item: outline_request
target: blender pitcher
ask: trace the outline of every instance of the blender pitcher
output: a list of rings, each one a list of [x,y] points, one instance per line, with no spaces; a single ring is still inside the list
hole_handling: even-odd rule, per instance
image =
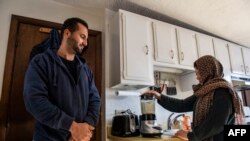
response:
[[[155,97],[153,96],[142,95],[141,98],[141,110],[142,114],[155,114]]]
[[[142,95],[141,96],[141,109],[142,115],[140,117],[140,133],[141,133],[143,137],[148,137],[161,136],[162,134],[162,128],[156,123],[155,106],[155,98],[154,96]]]

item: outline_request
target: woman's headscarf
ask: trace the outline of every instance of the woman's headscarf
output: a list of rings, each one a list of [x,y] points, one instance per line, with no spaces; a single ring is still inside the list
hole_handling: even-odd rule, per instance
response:
[[[222,78],[223,76],[223,67],[221,63],[215,58],[213,56],[207,55],[202,57],[201,57],[197,60],[194,63],[194,67],[197,69],[200,76],[200,83],[194,89],[194,93],[198,98],[198,100],[196,106],[195,113],[194,126],[196,126],[200,124],[207,116],[207,114],[213,103],[213,98],[215,89],[220,88],[227,88],[232,97],[234,111],[237,116],[236,118],[242,118],[243,114],[242,105],[240,100],[237,94],[233,89],[233,88],[229,82]],[[240,119],[236,119],[237,122]]]

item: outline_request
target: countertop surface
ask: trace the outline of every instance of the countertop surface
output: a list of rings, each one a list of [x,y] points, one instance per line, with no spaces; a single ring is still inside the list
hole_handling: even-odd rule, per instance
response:
[[[115,137],[117,136],[108,135],[108,138],[112,141],[182,141],[181,139],[177,138],[164,135],[161,136],[161,139],[160,137],[156,138],[147,138],[139,136],[137,137]]]
[[[184,141],[180,139],[180,138],[168,136],[167,135],[163,135],[160,137],[156,137],[148,138],[140,136],[132,137],[120,137],[111,135],[111,130],[109,127],[107,131],[108,137],[108,139],[111,141]]]

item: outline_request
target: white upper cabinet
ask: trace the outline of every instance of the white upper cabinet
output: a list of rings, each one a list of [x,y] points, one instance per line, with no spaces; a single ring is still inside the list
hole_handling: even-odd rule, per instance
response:
[[[245,74],[245,70],[244,65],[242,54],[241,46],[231,43],[228,43],[229,47],[230,60],[231,64],[232,73],[244,75]]]
[[[230,70],[230,59],[228,49],[227,42],[223,40],[217,38],[213,38],[214,47],[215,53],[215,57],[222,63],[223,67]]]
[[[197,43],[198,53],[199,57],[201,57],[205,55],[210,55],[214,56],[214,51],[212,37],[204,34],[199,33],[196,34],[197,36],[196,35],[197,39]]]
[[[243,59],[244,59],[245,69],[245,73],[246,75],[250,76],[250,49],[248,48],[246,48],[242,47]]]
[[[123,10],[119,10],[118,17],[119,27],[115,29],[116,23],[110,26],[113,31],[111,34],[114,37],[110,40],[113,44],[110,50],[111,60],[112,60],[110,65],[112,65],[110,71],[112,71],[110,75],[111,75],[111,84],[115,88],[120,88],[132,85],[139,88],[145,86],[154,85],[153,72],[153,68],[152,53],[151,48],[149,43],[151,23],[149,19],[146,17],[131,13]],[[117,43],[117,36],[119,40]],[[116,32],[120,32],[117,35]]]
[[[179,57],[179,63],[182,65],[193,67],[193,65],[194,61],[198,59],[198,56],[196,42],[195,32],[190,30],[179,27],[177,29],[177,36]]]
[[[166,63],[173,64],[178,64],[177,46],[176,33],[175,28],[173,25],[163,22],[154,20],[152,23],[153,35],[154,54],[154,58],[156,62]]]
[[[231,73],[250,76],[250,49],[216,38],[200,33],[184,28],[173,25],[126,11],[120,10],[113,16],[111,16],[107,23],[107,27],[108,29],[106,38],[108,43],[107,54],[110,64],[108,64],[110,76],[109,82],[111,87],[119,89],[138,89],[154,85],[154,70],[175,73],[182,73],[186,71],[194,70],[193,63],[200,57],[206,55],[211,55],[216,57],[223,65],[225,77],[228,81],[231,81]]]
[[[231,72],[229,52],[228,49],[227,42],[223,40],[217,38],[213,38],[214,48],[215,53],[215,57],[220,61],[223,67],[224,71],[224,78],[229,81],[231,81]]]
[[[121,12],[122,36],[123,37],[121,42],[122,46],[123,58],[122,58],[124,66],[123,67],[123,71],[124,77],[125,79],[138,80],[149,82],[153,80],[152,62],[151,53],[152,53],[149,46],[149,33],[150,21],[145,17],[130,13],[126,12]]]

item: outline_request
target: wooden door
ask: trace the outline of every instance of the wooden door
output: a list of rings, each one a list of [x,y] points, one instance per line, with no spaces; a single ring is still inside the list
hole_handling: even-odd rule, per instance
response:
[[[23,98],[23,84],[25,72],[28,66],[29,57],[31,50],[34,46],[42,41],[50,35],[45,32],[41,32],[38,30],[42,27],[50,28],[54,27],[58,29],[61,27],[61,24],[54,23],[33,19],[17,16],[12,16],[8,47],[7,52],[6,61],[3,84],[3,88],[2,97],[0,103],[1,110],[0,113],[1,124],[0,140],[7,141],[14,141],[18,140],[27,141],[31,141],[33,133],[34,127],[34,119],[25,109]],[[90,61],[89,64],[94,73],[96,81],[97,87],[101,94],[101,62],[99,61],[101,57],[101,43],[95,43],[100,42],[101,34],[100,32],[90,30],[89,37],[89,50],[87,50],[85,58]],[[97,134],[94,135],[94,140],[100,140],[101,135],[99,130],[101,130],[100,126],[100,122],[96,131]]]
[[[23,87],[24,75],[28,65],[29,55],[33,46],[48,37],[48,34],[39,32],[39,26],[22,23],[20,23],[18,28],[17,43],[16,41],[14,60],[13,68],[12,72],[12,82],[10,88],[8,107],[7,114],[7,129],[6,140],[9,141],[13,141],[17,139],[32,140],[32,136],[28,135],[33,133],[34,120],[32,116],[26,112],[26,111],[23,100]]]

